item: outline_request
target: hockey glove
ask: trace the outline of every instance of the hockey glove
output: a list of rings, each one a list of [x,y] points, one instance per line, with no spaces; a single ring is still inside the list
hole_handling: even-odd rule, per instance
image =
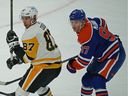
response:
[[[68,61],[70,62],[67,63],[67,70],[71,73],[76,73],[76,69],[72,66],[72,64],[75,60],[76,59],[72,59]]]
[[[6,39],[7,44],[8,44],[11,51],[13,51],[14,47],[18,45],[19,45],[19,41],[18,37],[15,32],[10,30],[7,34]]]
[[[14,56],[12,61],[10,57],[7,61],[6,60],[7,66],[10,70],[11,69],[12,69],[13,66],[17,64],[22,64],[22,61],[16,56]]]

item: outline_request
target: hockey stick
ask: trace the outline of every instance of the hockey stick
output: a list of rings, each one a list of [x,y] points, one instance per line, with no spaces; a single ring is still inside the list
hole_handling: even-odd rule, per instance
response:
[[[22,79],[22,77],[19,78],[8,82],[4,82],[0,81],[0,85],[8,85],[13,83]],[[64,63],[68,61],[77,57],[79,57],[77,55],[75,56],[62,61],[58,62],[55,63]],[[7,93],[3,92],[0,91],[0,94],[7,96],[10,96],[11,93]]]
[[[13,83],[22,79],[22,77],[19,78],[11,81],[6,82],[2,81],[0,81],[0,85],[8,85]],[[74,56],[74,57],[69,58],[65,60],[58,62],[54,62],[58,64],[60,63],[64,63],[68,61],[77,57],[78,56]]]
[[[10,0],[10,29],[12,33],[13,30],[13,0]],[[12,61],[13,59],[13,51],[12,53],[10,48],[10,57]]]
[[[10,81],[6,82],[0,81],[0,85],[8,85],[17,81],[21,80],[22,78],[21,76],[20,78]]]
[[[7,96],[10,96],[10,93],[8,93],[0,92],[0,94]]]
[[[10,3],[10,26],[12,32],[13,30],[13,0],[11,0]]]
[[[77,57],[79,56],[77,55],[75,56],[74,56],[65,60],[58,62],[54,62],[57,63],[64,63],[68,61]]]

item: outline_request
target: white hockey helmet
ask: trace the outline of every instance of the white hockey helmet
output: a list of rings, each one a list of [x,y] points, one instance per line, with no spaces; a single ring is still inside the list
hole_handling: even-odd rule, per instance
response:
[[[21,11],[21,18],[24,17],[29,16],[27,17],[33,18],[35,15],[37,18],[38,13],[37,9],[33,6],[29,6],[25,8]]]

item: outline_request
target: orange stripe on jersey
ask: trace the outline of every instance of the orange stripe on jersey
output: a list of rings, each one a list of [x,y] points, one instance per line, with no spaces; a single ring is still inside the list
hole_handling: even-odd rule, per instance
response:
[[[29,74],[22,87],[24,89],[22,90],[27,90],[27,89],[31,84],[33,80],[36,76],[42,69],[43,68],[35,67],[33,65],[33,67]]]
[[[101,72],[99,73],[103,76],[106,77],[109,70],[114,63],[116,59],[111,59],[113,60],[110,60],[109,64],[108,62],[106,68]]]
[[[109,51],[108,52],[105,56],[101,57],[103,58],[98,61],[100,62],[104,61],[107,57],[119,47],[119,44],[117,44]]]

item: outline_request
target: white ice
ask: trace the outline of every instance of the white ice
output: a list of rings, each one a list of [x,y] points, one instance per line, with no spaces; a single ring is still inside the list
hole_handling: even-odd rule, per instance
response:
[[[50,29],[51,33],[54,37],[61,51],[63,60],[79,53],[80,49],[80,45],[77,43],[77,39],[76,35],[71,28],[69,20],[69,15],[72,10],[78,8],[84,9],[88,17],[93,17],[97,16],[106,19],[107,22],[110,30],[114,33],[119,35],[122,41],[127,52],[128,53],[127,49],[128,47],[127,40],[128,36],[127,29],[127,0],[14,0],[14,29],[20,39],[24,31],[24,28],[19,18],[20,11],[24,8],[24,7],[33,5],[34,6],[39,10],[39,21],[42,21]],[[29,66],[30,65],[19,65],[15,66],[12,70],[9,70],[6,65],[6,61],[10,56],[8,45],[6,43],[6,34],[10,28],[9,24],[10,20],[10,16],[9,11],[10,11],[9,2],[11,0],[0,0],[0,53],[0,80],[5,81],[7,81],[15,79],[22,76],[26,71]],[[65,67],[66,63],[65,64],[64,62],[62,71],[58,78],[53,81],[49,86],[51,87],[52,91],[54,94],[54,96],[80,96],[81,81],[81,77],[83,76],[86,71],[85,69],[80,71],[79,72],[75,74],[71,74],[67,71]],[[109,89],[110,96],[128,96],[127,91],[128,91],[127,86],[128,86],[127,81],[128,77],[127,72],[128,67],[127,66],[128,60],[126,60],[124,64],[117,74],[107,85],[108,91]],[[18,83],[14,83],[7,86],[0,86],[0,91],[8,92],[12,92],[16,90]],[[32,94],[29,96],[37,96],[37,94]]]

